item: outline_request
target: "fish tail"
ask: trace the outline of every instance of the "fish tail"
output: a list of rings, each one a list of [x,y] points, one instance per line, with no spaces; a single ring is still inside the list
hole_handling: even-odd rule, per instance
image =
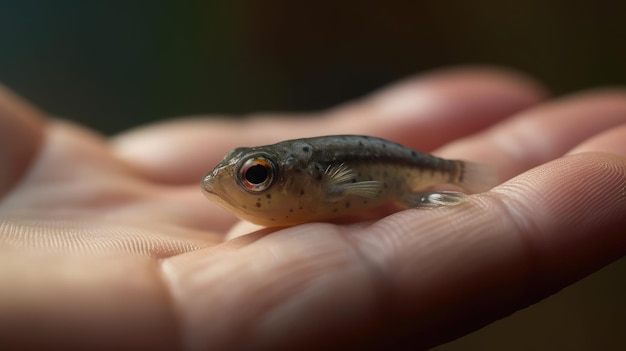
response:
[[[487,191],[497,185],[499,180],[496,167],[492,165],[462,161],[455,161],[457,165],[457,175],[455,183],[456,184],[466,190],[473,193],[478,193]]]

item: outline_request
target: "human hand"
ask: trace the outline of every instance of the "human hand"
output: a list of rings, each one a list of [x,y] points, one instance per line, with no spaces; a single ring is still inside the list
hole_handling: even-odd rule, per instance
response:
[[[626,92],[614,90],[593,91],[542,103],[541,88],[512,73],[482,69],[458,69],[427,75],[339,108],[308,115],[259,115],[240,120],[202,119],[178,120],[137,129],[109,139],[61,121],[51,120],[4,91],[0,95],[0,194],[5,194],[0,205],[0,340],[5,346],[137,349],[283,349],[398,346],[429,347],[461,335],[534,302],[615,260],[626,253]],[[198,180],[232,147],[265,144],[289,138],[342,133],[375,135],[448,158],[466,159],[497,165],[503,184],[458,206],[428,210],[405,210],[377,221],[340,225],[313,223],[290,228],[254,230],[203,197]]]

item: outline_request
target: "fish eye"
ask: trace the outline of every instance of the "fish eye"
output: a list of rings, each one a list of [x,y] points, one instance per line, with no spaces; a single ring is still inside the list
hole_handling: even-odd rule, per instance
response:
[[[273,163],[267,158],[261,156],[257,156],[248,159],[242,163],[238,173],[238,181],[244,188],[246,190],[250,192],[261,192],[269,188],[273,183],[277,169]]]

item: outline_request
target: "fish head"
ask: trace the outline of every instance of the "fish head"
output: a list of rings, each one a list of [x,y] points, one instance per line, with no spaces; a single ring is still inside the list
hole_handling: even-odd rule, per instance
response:
[[[302,203],[311,197],[301,196],[304,188],[309,186],[310,182],[304,170],[308,167],[308,160],[307,155],[298,154],[292,146],[271,145],[262,147],[246,148],[236,148],[229,152],[215,168],[204,176],[201,182],[201,186],[204,193],[209,199],[243,219],[258,224],[268,226],[290,225],[289,216],[304,208]]]

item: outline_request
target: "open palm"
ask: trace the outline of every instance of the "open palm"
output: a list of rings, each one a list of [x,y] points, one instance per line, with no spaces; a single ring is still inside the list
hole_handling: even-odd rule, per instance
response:
[[[110,139],[62,121],[48,120],[5,91],[0,98],[0,160],[4,173],[0,178],[0,286],[0,339],[14,346],[80,346],[85,348],[226,350],[231,349],[283,349],[357,346],[373,348],[392,345],[429,346],[457,337],[550,294],[626,253],[623,231],[626,218],[626,93],[614,90],[594,91],[545,103],[539,87],[511,73],[482,69],[457,69],[409,80],[365,99],[314,115],[258,115],[239,120],[200,118],[180,120],[141,128]],[[341,225],[314,223],[283,229],[260,229],[247,226],[203,197],[198,182],[232,147],[265,144],[291,138],[342,133],[375,135],[446,157],[473,160],[497,165],[503,184],[458,206],[431,210],[405,210],[377,221]]]

